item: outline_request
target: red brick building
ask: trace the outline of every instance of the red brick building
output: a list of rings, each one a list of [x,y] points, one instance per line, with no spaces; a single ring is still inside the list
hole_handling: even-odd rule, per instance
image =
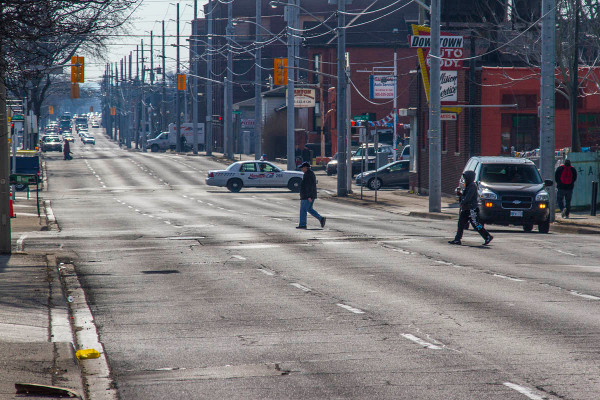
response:
[[[518,152],[534,150],[539,147],[539,127],[538,108],[540,101],[540,88],[539,69],[519,68],[483,67],[481,75],[481,104],[517,104],[517,108],[481,109],[481,155],[511,155],[511,149]],[[585,77],[578,101],[578,127],[582,147],[596,146],[600,144],[600,95],[596,94],[597,90],[596,86],[600,73],[597,69],[593,71],[581,68],[580,77]],[[557,90],[555,105],[555,147],[559,149],[571,146],[571,132],[569,106],[569,100]],[[561,79],[557,70],[557,80]]]

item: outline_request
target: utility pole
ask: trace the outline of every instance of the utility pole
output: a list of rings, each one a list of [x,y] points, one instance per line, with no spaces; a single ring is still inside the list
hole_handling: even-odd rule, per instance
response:
[[[579,0],[575,0],[575,22],[574,37],[573,62],[571,73],[571,93],[570,97],[571,99],[570,103],[571,127],[571,152],[577,152],[581,151],[580,147],[581,147],[578,129],[578,118],[577,114],[578,106],[578,69],[579,61],[578,63],[579,42],[578,38],[579,34],[579,13],[580,7]]]
[[[441,124],[440,115],[441,110],[440,91],[440,27],[441,13],[440,0],[431,0],[431,37],[430,60],[430,102],[429,125],[428,138],[429,136],[429,212],[441,212],[441,147],[440,128]]]
[[[177,86],[175,93],[176,93],[176,152],[182,152],[181,139],[181,130],[180,95],[179,91]],[[177,31],[176,36],[176,67],[177,83],[180,72],[180,36],[179,34],[180,28],[179,3],[177,3],[176,13],[177,11],[176,26]]]
[[[193,91],[191,96],[192,100],[193,138],[193,154],[198,155],[198,72],[198,51],[196,38],[198,34],[197,29],[197,11],[198,7],[197,0],[194,0],[194,20],[192,24],[192,40],[190,44],[192,50],[192,72],[193,70],[192,83]]]
[[[398,123],[397,94],[398,75],[397,70],[397,52],[395,47],[394,50],[394,58],[393,56],[394,64],[394,71],[393,76],[394,88],[393,111],[394,115],[393,124],[394,124],[393,131],[393,157],[394,161],[398,161],[398,152],[397,148],[398,146],[397,127]],[[378,165],[376,162],[376,168]]]
[[[153,112],[154,108],[153,107],[152,102],[154,98],[154,79],[155,75],[153,59],[153,31],[150,31],[150,94],[149,117],[149,134],[153,134]],[[147,148],[147,141],[146,146]]]
[[[288,61],[287,76],[287,107],[286,111],[287,117],[287,170],[295,170],[296,166],[295,161],[295,104],[294,100],[295,82],[295,47],[296,41],[295,37],[296,33],[293,29],[297,29],[298,7],[295,0],[288,0],[288,5],[286,8],[287,34],[287,57]]]
[[[553,180],[554,176],[555,154],[555,40],[555,27],[556,19],[555,0],[542,0],[542,8],[541,12],[542,18],[541,34],[542,50],[541,58],[542,62],[541,67],[541,87],[540,91],[541,97],[540,130],[540,172],[544,180]],[[554,221],[555,207],[555,196],[550,193],[550,222]]]
[[[166,70],[165,41],[165,22],[163,19],[162,24],[162,85],[161,108],[161,131],[166,131],[167,127],[166,108]]]
[[[11,254],[11,235],[10,212],[10,194],[9,177],[10,173],[9,168],[9,148],[8,141],[9,133],[6,102],[6,89],[4,85],[5,78],[3,75],[0,79],[0,254]]]
[[[212,65],[213,21],[213,13],[216,6],[213,6],[212,1],[209,0],[207,7],[209,11],[207,18],[207,58],[206,56],[207,64],[206,97],[206,115],[205,138],[205,147],[206,155],[208,156],[212,155],[213,145],[212,112],[213,114],[213,98]]]
[[[256,0],[256,31],[255,40],[256,44],[255,57],[255,120],[254,128],[255,142],[255,159],[259,160],[262,155],[262,85],[262,36],[261,32],[262,16],[262,0]]]
[[[145,152],[147,151],[146,147],[147,131],[146,133],[147,121],[147,108],[145,102],[145,94],[144,90],[145,78],[144,52],[143,38],[141,41],[141,94],[141,100],[140,104],[141,110],[141,120],[142,124],[141,135],[142,135],[141,140],[142,151]]]
[[[347,173],[348,164],[347,166],[346,119],[346,87],[347,83],[345,69],[345,46],[346,42],[345,31],[345,22],[346,0],[337,0],[338,9],[337,56],[337,86],[336,91],[337,121],[336,125],[337,129],[338,168],[337,175],[337,194],[340,198],[348,196]]]
[[[132,65],[133,59],[131,51],[129,57],[129,79],[127,87],[128,87],[128,94],[127,98],[129,103],[127,107],[129,113],[130,108],[132,104],[132,97],[133,93],[132,88],[133,86]],[[131,147],[131,134],[133,126],[132,123],[132,118],[128,118],[125,122],[127,125],[125,136],[126,146],[129,150]]]
[[[228,17],[226,29],[227,41],[227,69],[225,85],[225,108],[224,106],[225,114],[224,118],[225,122],[225,148],[226,158],[233,159],[234,155],[233,112],[233,95],[232,91],[233,69],[233,51],[232,53],[233,42],[232,38],[233,32],[232,10],[233,2],[232,1],[227,4]]]

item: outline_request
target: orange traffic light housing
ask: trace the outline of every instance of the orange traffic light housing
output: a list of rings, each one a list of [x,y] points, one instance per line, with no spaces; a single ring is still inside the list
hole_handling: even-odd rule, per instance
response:
[[[74,56],[71,59],[71,83],[84,83],[84,57]]]
[[[287,58],[274,58],[274,84],[279,86],[283,85],[287,85],[287,70],[288,62]]]
[[[186,75],[184,74],[178,74],[177,77],[177,89],[180,91],[185,91],[186,89]]]

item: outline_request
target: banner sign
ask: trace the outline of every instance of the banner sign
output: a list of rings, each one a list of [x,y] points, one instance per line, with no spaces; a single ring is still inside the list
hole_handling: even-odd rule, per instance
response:
[[[395,96],[395,77],[388,75],[370,75],[370,99],[393,99]]]

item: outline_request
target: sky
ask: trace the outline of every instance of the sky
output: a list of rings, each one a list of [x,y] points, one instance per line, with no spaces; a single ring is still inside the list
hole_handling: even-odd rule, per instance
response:
[[[150,30],[154,36],[153,42],[154,46],[154,64],[155,68],[162,65],[162,60],[157,56],[161,53],[162,39],[162,19],[165,23],[166,70],[175,70],[176,48],[170,45],[176,43],[176,1],[162,0],[143,0],[131,17],[131,27],[126,35],[112,38],[108,43],[107,60],[96,59],[89,57],[85,57],[85,77],[86,83],[99,83],[105,73],[106,62],[118,62],[133,51],[133,59],[135,64],[136,53],[136,45],[140,46],[142,39],[144,43],[144,54],[149,66]],[[194,0],[179,0],[180,8],[180,45],[187,45],[186,39],[191,33],[191,21],[194,15]],[[180,58],[182,63],[187,63],[188,55],[188,47],[181,47]],[[207,0],[198,0],[198,18],[203,16],[202,9]],[[133,70],[135,75],[135,65]]]

